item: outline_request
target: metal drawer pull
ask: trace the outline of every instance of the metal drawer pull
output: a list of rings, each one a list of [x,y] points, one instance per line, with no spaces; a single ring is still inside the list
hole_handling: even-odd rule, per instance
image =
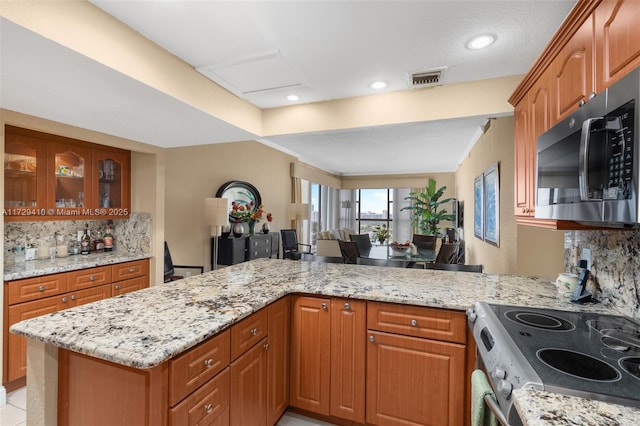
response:
[[[117,290],[121,289],[120,288],[119,285],[116,284],[114,288]]]
[[[327,305],[326,303],[322,303],[321,306],[321,307],[323,310],[327,310]]]
[[[67,298],[65,295],[62,299],[62,302],[65,303],[69,300]]]
[[[254,328],[250,330],[250,333],[254,336],[255,336],[259,333],[258,332],[257,328]]]
[[[267,342],[265,345],[264,343],[264,348],[265,350],[269,350],[270,346]]]
[[[371,343],[375,342],[375,339],[373,335],[372,334],[369,338],[370,342],[373,342]]]
[[[414,318],[412,321],[411,319],[411,326],[415,326],[413,327],[417,326],[417,322]]]
[[[204,411],[209,414],[212,412],[213,406],[211,403],[204,405]]]
[[[77,298],[78,297],[74,294],[72,295],[71,296],[71,300],[76,300]]]
[[[135,269],[134,268],[130,268],[129,271],[129,273],[131,273],[135,272]]]
[[[91,280],[89,281],[95,281],[95,278],[92,274],[89,279]]]
[[[206,368],[210,368],[213,367],[214,363],[214,360],[212,359],[208,359],[204,361],[204,364]]]
[[[350,308],[350,304],[349,303],[345,303],[344,305],[344,309],[347,310],[351,309]]]
[[[45,287],[44,285],[40,285],[38,289],[40,292],[44,292],[45,291]]]

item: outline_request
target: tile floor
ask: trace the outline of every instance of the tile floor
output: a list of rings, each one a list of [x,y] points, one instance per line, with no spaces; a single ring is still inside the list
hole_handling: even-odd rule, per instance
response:
[[[7,405],[0,407],[0,425],[5,426],[26,426],[26,388],[22,388],[7,394]],[[312,419],[293,413],[286,412],[279,422],[277,426],[330,426],[330,424]]]

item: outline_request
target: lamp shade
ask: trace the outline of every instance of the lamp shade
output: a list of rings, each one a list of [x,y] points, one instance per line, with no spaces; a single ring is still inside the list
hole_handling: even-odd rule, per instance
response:
[[[309,203],[294,203],[289,206],[289,215],[290,219],[295,220],[304,220],[309,218]]]
[[[205,213],[204,215],[206,224],[213,226],[223,226],[228,225],[229,221],[229,203],[227,198],[205,198]]]

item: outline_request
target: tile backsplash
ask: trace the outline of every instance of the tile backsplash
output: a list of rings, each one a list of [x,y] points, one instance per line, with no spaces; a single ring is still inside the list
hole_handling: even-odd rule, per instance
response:
[[[65,220],[63,221],[33,222],[5,222],[4,246],[7,253],[16,245],[32,245],[36,248],[41,244],[53,247],[56,233],[63,236],[66,244],[73,240],[77,240],[78,231],[83,231],[88,223],[92,238],[106,228],[107,220]],[[152,233],[150,213],[131,213],[128,219],[119,219],[113,220],[115,250],[136,254],[151,254],[151,241]]]
[[[592,283],[599,291],[596,296],[601,299],[606,298],[611,305],[622,314],[640,321],[640,230],[613,230],[609,231],[565,231],[565,271],[579,273],[577,265],[582,256],[582,249],[587,248],[591,249],[592,267],[591,265]]]

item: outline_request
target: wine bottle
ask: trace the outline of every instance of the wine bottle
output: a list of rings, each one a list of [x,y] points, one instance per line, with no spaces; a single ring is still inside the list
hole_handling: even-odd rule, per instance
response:
[[[87,223],[85,228],[84,233],[81,239],[81,254],[84,255],[88,255],[90,251],[90,247],[91,243],[89,232],[88,223]]]
[[[104,243],[104,251],[107,252],[111,252],[113,249],[113,237],[110,224],[107,224],[105,232],[103,239]]]

